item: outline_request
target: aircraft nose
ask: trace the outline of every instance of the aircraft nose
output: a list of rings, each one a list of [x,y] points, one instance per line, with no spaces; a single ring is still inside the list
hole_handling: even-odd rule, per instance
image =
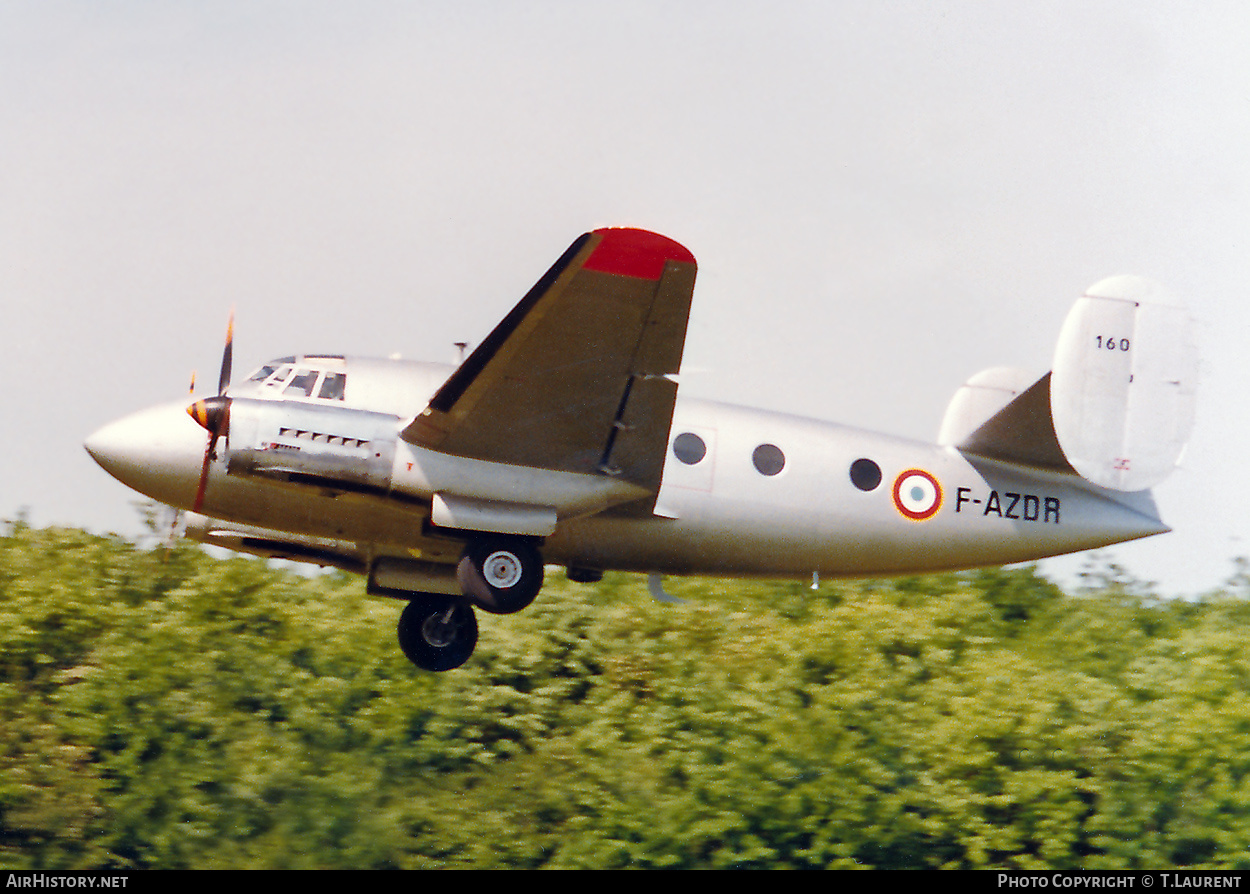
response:
[[[158,501],[172,505],[189,507],[194,499],[206,443],[205,432],[188,416],[183,402],[150,408],[108,424],[91,434],[84,443],[85,449],[100,466],[124,484]]]
[[[123,467],[129,452],[130,440],[127,436],[127,426],[122,421],[108,424],[88,436],[84,443],[85,449],[99,465],[111,474],[117,475]]]

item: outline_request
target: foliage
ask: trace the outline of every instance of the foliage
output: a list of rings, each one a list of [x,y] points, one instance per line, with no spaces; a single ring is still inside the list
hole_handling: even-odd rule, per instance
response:
[[[336,573],[298,573],[248,558],[218,559],[188,545],[147,549],[117,538],[10,522],[0,540],[0,864],[12,868],[431,868],[1237,867],[1250,865],[1250,688],[1250,590],[1244,564],[1223,591],[1189,602],[1161,600],[1117,570],[1070,596],[1028,567],[896,580],[826,583],[817,591],[796,583],[668,581],[684,605],[655,604],[637,577],[616,574],[591,587],[552,577],[536,604],[516,616],[482,616],[479,650],[465,667],[438,676],[413,669],[393,643],[399,603],[367,598],[360,580]]]

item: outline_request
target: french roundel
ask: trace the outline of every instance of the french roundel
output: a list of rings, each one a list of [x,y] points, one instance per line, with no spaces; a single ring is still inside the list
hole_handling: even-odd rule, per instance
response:
[[[896,478],[893,489],[893,498],[896,507],[901,514],[910,519],[919,521],[929,519],[940,509],[943,495],[941,487],[936,478],[927,472],[917,469],[903,472]]]

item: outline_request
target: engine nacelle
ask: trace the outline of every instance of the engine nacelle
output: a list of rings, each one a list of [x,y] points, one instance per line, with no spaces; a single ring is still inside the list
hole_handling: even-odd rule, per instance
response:
[[[230,403],[227,443],[227,470],[230,475],[255,476],[292,483],[318,485],[339,489],[384,493],[389,491],[397,436],[398,416],[332,406],[235,398]]]

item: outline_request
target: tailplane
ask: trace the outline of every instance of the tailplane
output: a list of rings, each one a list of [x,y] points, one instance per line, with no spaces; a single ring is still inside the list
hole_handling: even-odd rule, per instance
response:
[[[1029,383],[1029,377],[1017,370],[995,369],[978,374],[957,392],[947,410],[939,440],[969,454],[1051,470],[1074,473],[1101,487],[1124,492],[1146,490],[1163,480],[1178,465],[1193,425],[1198,361],[1193,322],[1187,310],[1149,279],[1118,275],[1098,282],[1077,301],[1062,327],[1051,372]]]

